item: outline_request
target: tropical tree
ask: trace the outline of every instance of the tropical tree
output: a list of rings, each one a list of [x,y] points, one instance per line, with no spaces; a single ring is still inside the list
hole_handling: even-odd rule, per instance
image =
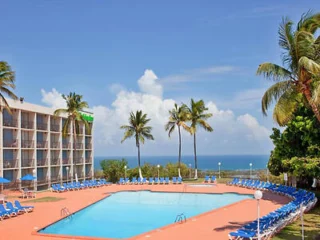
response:
[[[15,100],[19,99],[18,98],[12,91],[14,88],[15,90],[15,74],[11,69],[11,68],[8,63],[4,61],[0,61],[0,101],[4,103],[4,107],[8,110],[9,113],[11,113],[9,105],[4,96],[3,93],[7,95],[9,97]]]
[[[90,131],[88,122],[81,113],[84,109],[89,107],[87,102],[82,100],[83,96],[75,93],[70,92],[69,95],[66,95],[62,94],[63,99],[66,101],[66,108],[64,108],[56,109],[54,113],[55,116],[66,115],[67,117],[63,125],[62,132],[63,137],[67,136],[69,132],[69,128],[72,127],[74,144],[73,145],[73,149],[76,149],[77,140],[77,136],[79,132],[81,122],[85,125],[86,131]],[[76,180],[77,178],[77,173],[75,167],[75,161],[73,161],[73,170]]]
[[[187,106],[183,103],[180,107],[175,103],[174,107],[173,109],[169,111],[169,120],[166,124],[165,126],[165,130],[168,131],[168,135],[170,139],[171,135],[176,128],[177,126],[178,132],[179,142],[179,146],[178,165],[178,176],[181,177],[181,173],[180,169],[181,167],[181,127],[189,131],[189,129],[187,125],[186,126],[186,122],[188,118],[188,110]]]
[[[127,139],[134,137],[135,139],[136,146],[138,149],[138,158],[139,176],[142,180],[141,164],[140,157],[140,144],[144,144],[145,140],[145,138],[149,140],[154,140],[154,138],[152,134],[151,133],[152,128],[151,126],[147,126],[147,123],[151,120],[147,118],[147,114],[142,114],[144,113],[140,110],[141,111],[136,111],[136,113],[132,112],[130,114],[129,121],[129,125],[124,125],[119,128],[125,130],[124,136],[120,143],[122,143]]]
[[[279,27],[279,45],[284,51],[282,55],[283,66],[271,63],[264,63],[258,66],[257,75],[265,75],[265,78],[273,80],[277,82],[269,88],[262,97],[262,113],[267,116],[267,111],[272,102],[276,101],[273,113],[273,117],[280,126],[286,125],[293,117],[299,103],[302,102],[311,107],[319,122],[320,120],[319,106],[320,100],[320,37],[316,37],[315,34],[320,25],[320,13],[314,14],[310,12],[302,15],[301,19],[298,23],[294,32],[293,29],[293,22],[285,17]]]
[[[193,178],[198,179],[197,170],[198,167],[197,162],[196,139],[196,134],[198,126],[202,127],[205,131],[212,132],[213,128],[205,121],[209,118],[212,117],[212,113],[207,113],[205,112],[209,109],[205,106],[205,104],[203,100],[195,101],[191,98],[191,105],[188,109],[188,119],[191,123],[190,127],[189,128],[189,132],[193,135],[194,139],[194,150],[195,170],[195,177]]]

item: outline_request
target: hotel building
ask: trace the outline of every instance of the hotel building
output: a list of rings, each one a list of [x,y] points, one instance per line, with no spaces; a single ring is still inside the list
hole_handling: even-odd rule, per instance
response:
[[[75,180],[76,173],[78,180],[92,179],[94,171],[93,138],[92,134],[93,114],[88,112],[83,112],[84,117],[88,120],[90,130],[86,128],[84,124],[80,122],[80,128],[74,136],[71,126],[67,137],[62,136],[62,128],[67,116],[61,116],[57,117],[53,115],[54,109],[28,103],[23,101],[14,101],[7,99],[12,113],[11,115],[5,108],[0,114],[0,176],[12,181],[9,185],[15,188],[30,186],[30,182],[26,181],[20,181],[20,178],[27,174],[37,177],[36,186],[37,190],[42,190],[47,189],[54,183],[61,183]]]

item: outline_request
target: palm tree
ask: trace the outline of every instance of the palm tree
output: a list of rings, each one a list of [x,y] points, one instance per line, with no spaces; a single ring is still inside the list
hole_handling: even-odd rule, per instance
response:
[[[272,63],[264,63],[258,66],[257,75],[265,75],[265,78],[273,80],[277,82],[269,88],[262,97],[262,113],[267,116],[267,111],[272,102],[276,101],[273,113],[273,117],[280,126],[286,125],[287,122],[291,120],[298,106],[299,102],[303,102],[310,106],[318,120],[320,121],[319,105],[320,87],[320,37],[315,38],[315,33],[320,26],[320,13],[316,14],[308,13],[302,15],[301,19],[297,25],[295,33],[293,30],[293,22],[286,18],[284,18],[279,28],[279,45],[284,51],[282,57],[283,67]]]
[[[125,130],[124,136],[120,143],[122,143],[127,139],[133,137],[135,138],[136,147],[138,148],[138,158],[139,176],[142,180],[141,164],[140,159],[140,143],[144,144],[145,140],[145,138],[149,140],[154,140],[154,138],[152,134],[151,133],[152,127],[150,126],[146,126],[150,119],[147,118],[147,114],[142,114],[144,113],[140,110],[141,111],[136,111],[136,113],[132,112],[130,114],[129,121],[129,125],[124,125],[119,128]]]
[[[191,100],[191,105],[189,109],[188,107],[188,119],[191,123],[191,125],[189,129],[189,132],[193,135],[194,139],[194,150],[195,170],[195,177],[193,178],[197,179],[198,178],[197,171],[197,163],[196,144],[196,138],[197,126],[198,126],[202,127],[205,131],[212,132],[213,128],[205,121],[209,118],[212,117],[212,113],[207,113],[205,112],[209,109],[205,106],[204,100],[200,100],[196,102],[192,99]]]
[[[88,108],[88,103],[82,100],[83,95],[79,95],[75,93],[70,92],[69,95],[66,95],[62,94],[63,99],[66,101],[67,106],[68,107],[55,110],[54,114],[55,116],[59,116],[62,114],[68,115],[65,121],[62,129],[62,133],[63,137],[67,136],[69,132],[69,127],[72,127],[74,143],[73,145],[73,149],[76,149],[77,135],[78,132],[79,134],[79,124],[80,122],[84,123],[85,127],[87,131],[90,131],[88,122],[83,116],[81,113],[85,108]],[[75,169],[75,161],[73,161],[73,170],[76,180],[77,178],[77,173]]]
[[[11,111],[8,103],[3,95],[3,93],[4,93],[14,100],[16,100],[19,98],[9,89],[15,89],[15,74],[11,69],[11,68],[8,63],[4,61],[0,61],[0,97],[1,103],[3,100],[4,106],[8,111],[10,114],[11,112]],[[0,105],[0,109],[1,111],[1,107]]]
[[[178,130],[179,142],[179,147],[178,166],[178,176],[181,177],[181,171],[180,173],[181,163],[181,127],[189,131],[189,129],[185,122],[187,121],[188,117],[188,110],[187,106],[183,103],[180,107],[175,103],[174,107],[173,109],[169,111],[170,117],[169,115],[169,120],[166,124],[165,126],[165,130],[169,132],[168,133],[169,138],[170,138],[173,131],[174,131],[177,125]]]

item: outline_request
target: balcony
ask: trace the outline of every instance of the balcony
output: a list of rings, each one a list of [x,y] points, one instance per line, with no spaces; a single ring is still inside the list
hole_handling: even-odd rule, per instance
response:
[[[29,121],[21,121],[21,128],[28,129],[33,129],[34,123],[35,122]]]
[[[22,159],[21,161],[21,165],[23,168],[26,167],[34,167],[34,159]]]
[[[60,165],[60,158],[51,158],[51,166],[56,165]]]
[[[37,148],[47,148],[47,141],[37,141]]]
[[[70,149],[70,145],[72,145],[68,142],[62,142],[62,148],[66,149]]]
[[[86,173],[86,178],[92,178],[92,174],[90,173]]]
[[[41,130],[46,131],[47,129],[47,124],[43,123],[37,123],[37,130]]]
[[[85,146],[86,149],[92,149],[92,144],[90,143],[86,143]]]
[[[75,157],[74,159],[74,163],[77,164],[83,164],[83,158],[81,157]]]
[[[43,166],[47,166],[48,165],[47,160],[48,159],[37,159],[37,166],[39,167]]]
[[[60,128],[58,124],[50,124],[50,130],[55,132],[59,132]]]
[[[50,148],[60,148],[60,142],[51,142],[50,146],[52,147]]]
[[[21,148],[34,148],[34,141],[30,140],[22,140],[21,143]]]
[[[3,119],[3,126],[10,127],[18,127],[18,121],[15,119],[11,119],[9,118],[5,119],[7,118]]]
[[[49,181],[47,180],[49,180],[48,177],[38,177],[37,180],[37,185],[44,185],[48,184]]]
[[[84,134],[84,130],[82,128],[77,130],[76,129],[76,134],[79,135],[83,135]]]
[[[51,183],[56,183],[61,181],[61,177],[58,175],[51,175]]]
[[[74,149],[83,149],[83,144],[81,143],[74,143],[73,146],[74,144]]]
[[[86,157],[85,162],[86,163],[92,163],[91,158],[92,157]]]
[[[71,164],[70,159],[68,158],[66,158],[62,160],[63,165],[67,165]]]
[[[3,160],[3,167],[4,169],[13,168],[18,168],[18,160],[16,159],[12,159],[8,160]]]
[[[4,140],[3,145],[3,147],[8,148],[18,148],[18,141],[17,139],[14,139],[10,140]]]

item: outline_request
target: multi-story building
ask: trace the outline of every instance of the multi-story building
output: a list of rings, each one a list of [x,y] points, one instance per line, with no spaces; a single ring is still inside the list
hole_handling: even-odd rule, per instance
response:
[[[74,180],[76,175],[79,181],[85,179],[92,179],[94,171],[93,134],[92,128],[93,120],[93,114],[88,112],[83,112],[84,117],[89,120],[89,128],[88,130],[82,122],[74,135],[73,127],[69,127],[67,136],[63,136],[62,131],[66,116],[53,116],[54,109],[28,103],[23,101],[17,101],[7,100],[11,110],[11,114],[4,108],[0,114],[0,175],[21,187],[31,183],[20,181],[20,178],[27,174],[36,175],[36,188],[39,190],[48,188],[54,183],[61,183]]]

